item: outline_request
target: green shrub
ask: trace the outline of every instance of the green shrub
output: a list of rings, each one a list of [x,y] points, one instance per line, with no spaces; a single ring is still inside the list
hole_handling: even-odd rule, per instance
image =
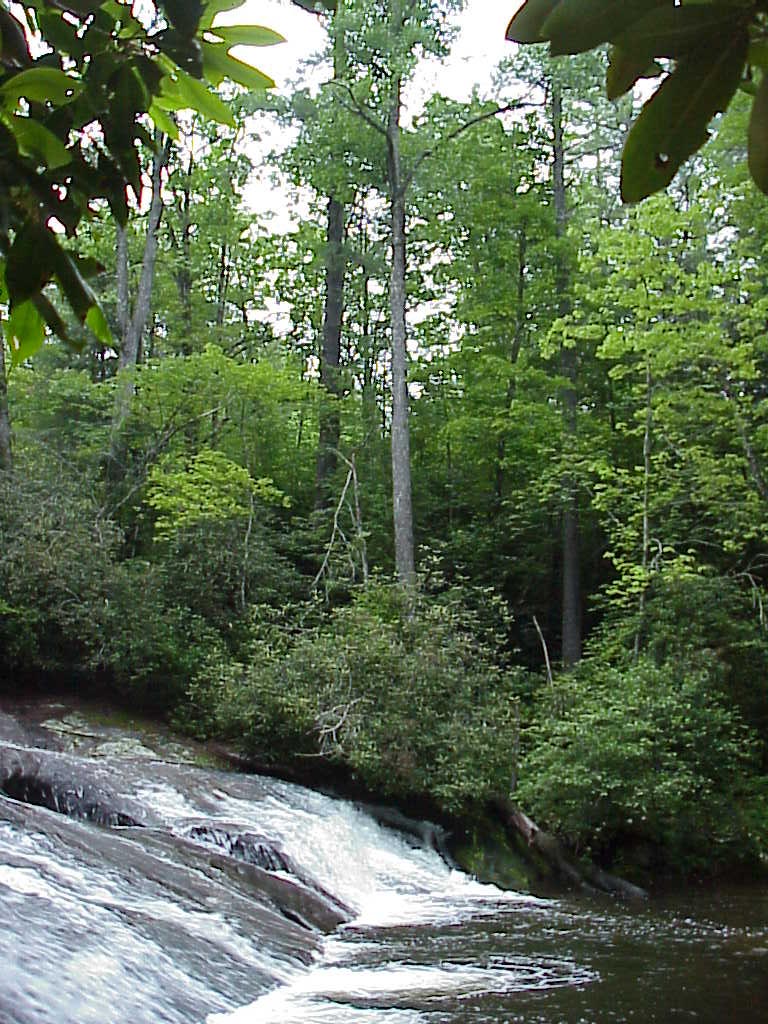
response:
[[[621,668],[601,666],[594,658],[583,662],[576,671],[557,680],[540,698],[534,723],[526,731],[518,797],[531,813],[574,845],[608,861],[617,850],[639,846],[652,848],[668,865],[687,870],[758,854],[768,838],[768,820],[762,817],[762,836],[753,800],[757,742],[737,711],[726,706],[717,693],[716,663],[683,669],[673,660],[658,666],[647,657]]]
[[[351,605],[334,610],[322,624],[301,627],[263,622],[253,644],[249,666],[205,665],[189,695],[201,708],[216,709],[207,718],[213,729],[241,737],[246,746],[261,757],[279,759],[304,755],[320,756],[348,767],[370,788],[393,795],[428,795],[447,809],[457,810],[494,793],[506,793],[514,770],[517,735],[517,695],[524,686],[524,675],[501,664],[477,613],[468,607],[456,590],[435,598],[410,594],[397,585],[375,584],[357,594]]]

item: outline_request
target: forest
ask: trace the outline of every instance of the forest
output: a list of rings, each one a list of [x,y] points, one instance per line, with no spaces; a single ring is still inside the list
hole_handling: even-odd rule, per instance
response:
[[[490,90],[462,103],[439,94],[411,102],[421,65],[451,52],[460,0],[295,1],[324,24],[328,42],[304,88],[279,90],[229,48],[277,42],[268,28],[214,22],[238,3],[161,4],[150,26],[119,3],[38,3],[23,14],[43,56],[11,33],[15,4],[0,4],[0,234],[0,688],[13,694],[77,688],[165,717],[189,734],[225,742],[258,767],[347,784],[440,821],[461,822],[479,843],[507,807],[520,808],[571,852],[638,881],[765,868],[768,851],[768,346],[767,203],[753,109],[768,102],[754,84],[768,58],[759,40],[741,86],[746,40],[730,94],[711,98],[711,139],[664,142],[663,178],[646,187],[629,173],[627,134],[654,86],[641,76],[690,73],[690,51],[650,50],[610,100],[605,90],[607,36],[568,48],[510,44]],[[694,27],[698,59],[741,3],[682,5],[721,19]],[[290,218],[253,213],[253,172],[267,173]],[[135,73],[120,58],[123,40],[156,48]],[[195,73],[193,42],[202,32],[204,62]]]

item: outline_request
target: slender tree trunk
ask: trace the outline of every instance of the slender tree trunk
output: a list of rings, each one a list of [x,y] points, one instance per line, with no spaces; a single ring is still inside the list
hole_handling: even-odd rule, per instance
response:
[[[163,211],[162,190],[162,172],[167,164],[170,153],[170,139],[160,148],[160,138],[156,139],[159,148],[153,160],[152,177],[152,195],[147,220],[147,230],[138,289],[132,315],[126,329],[120,354],[119,369],[135,366],[138,358],[142,336],[150,316],[152,288],[154,283],[159,237],[159,229]]]
[[[392,403],[391,447],[393,488],[393,514],[396,572],[403,584],[410,585],[415,582],[415,562],[410,461],[409,404],[407,381],[406,274],[405,192],[401,166],[400,133],[401,84],[398,80],[394,87],[394,95],[387,122],[388,175],[390,192],[392,243],[392,266],[390,284]]]
[[[122,348],[125,342],[130,316],[129,283],[129,260],[127,228],[117,223],[116,230],[116,276],[117,298],[117,318],[118,334]]]
[[[194,154],[190,151],[188,165],[186,171],[186,179],[181,202],[181,264],[177,277],[177,283],[182,313],[182,332],[185,340],[182,346],[182,350],[186,355],[191,351],[188,341],[192,331],[192,282],[191,259],[191,235],[192,231],[191,216],[191,178],[193,167]]]
[[[321,407],[316,472],[316,490],[315,505],[319,508],[328,506],[330,500],[329,485],[337,466],[340,434],[340,416],[336,400],[340,394],[340,369],[341,335],[344,304],[344,287],[346,263],[344,253],[345,210],[343,204],[332,196],[328,202],[325,283],[325,300],[320,370],[321,385],[330,398],[329,406]]]
[[[217,301],[216,324],[219,327],[223,327],[225,319],[227,295],[229,280],[228,245],[223,241],[220,246],[219,263],[219,271],[217,289]]]
[[[653,398],[653,381],[651,371],[650,357],[646,356],[646,410],[643,446],[643,464],[644,468],[642,506],[642,543],[641,562],[644,584],[639,597],[638,608],[638,625],[635,636],[634,647],[634,657],[636,661],[639,656],[642,636],[644,628],[646,601],[646,594],[650,564],[650,486],[652,466]]]
[[[320,509],[331,504],[330,484],[337,467],[341,425],[337,399],[340,395],[341,332],[344,309],[344,293],[346,262],[344,249],[345,221],[345,208],[338,195],[332,194],[328,198],[325,264],[325,294],[320,371],[322,389],[330,396],[330,403],[321,405],[316,470],[315,506]],[[342,79],[347,69],[347,57],[343,30],[339,28],[333,36],[334,79]],[[336,17],[343,11],[343,2],[336,0]]]
[[[159,133],[156,137],[157,149],[152,168],[152,195],[147,220],[147,229],[138,290],[132,315],[129,320],[129,304],[127,292],[127,241],[124,236],[121,243],[119,228],[117,248],[118,316],[124,318],[125,327],[120,350],[118,366],[118,379],[112,423],[108,469],[108,476],[114,481],[121,479],[124,471],[122,433],[130,408],[133,392],[133,382],[129,374],[122,373],[133,368],[138,361],[142,337],[151,313],[151,298],[156,266],[160,224],[163,210],[162,193],[162,174],[170,155],[170,139],[162,145]],[[120,309],[121,298],[125,305]]]
[[[578,497],[575,481],[569,476],[563,480],[564,504],[562,523],[562,664],[567,670],[580,660],[582,652],[582,629],[580,547]],[[565,154],[563,132],[562,89],[559,82],[553,77],[551,84],[552,91],[553,153],[553,192],[557,240],[561,243],[565,239],[567,225],[567,211],[565,173]],[[574,347],[562,346],[561,351],[561,374],[568,381],[562,392],[563,421],[566,443],[576,438],[577,429],[577,401],[578,353]],[[559,316],[564,316],[570,311],[570,285],[569,274],[564,254],[560,251],[558,255],[556,278]]]
[[[3,340],[0,336],[0,471],[10,472],[13,467],[11,424],[8,399],[7,380],[5,361],[5,348]]]
[[[509,355],[510,366],[514,367],[519,357],[526,331],[526,311],[525,307],[526,287],[527,252],[528,237],[524,224],[518,235],[518,269],[516,291],[516,308],[515,331]],[[499,506],[503,502],[506,452],[506,442],[503,434],[499,439],[497,446],[496,487],[496,501]],[[514,377],[511,373],[506,393],[505,411],[509,414],[514,401],[516,389]]]

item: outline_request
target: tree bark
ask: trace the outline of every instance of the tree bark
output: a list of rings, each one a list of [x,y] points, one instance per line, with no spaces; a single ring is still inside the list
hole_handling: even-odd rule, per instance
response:
[[[582,622],[579,521],[577,488],[574,479],[567,475],[563,481],[564,505],[562,520],[562,660],[564,668],[572,668],[582,657]],[[562,88],[554,76],[551,82],[552,97],[553,149],[553,194],[555,214],[555,231],[559,245],[556,274],[556,286],[558,297],[558,315],[565,316],[570,310],[570,284],[568,268],[561,246],[565,238],[567,226],[567,203],[565,177],[565,153],[563,127]],[[563,345],[560,352],[561,374],[568,381],[561,394],[565,443],[575,439],[577,431],[577,402],[578,353],[575,348]]]
[[[316,465],[315,508],[325,508],[331,504],[330,484],[337,467],[341,425],[337,400],[340,396],[341,337],[345,298],[344,293],[346,262],[344,249],[345,233],[345,208],[338,195],[331,193],[328,199],[325,262],[325,299],[320,360],[320,376],[322,388],[330,397],[330,401],[321,405],[319,421],[319,436]],[[333,45],[334,79],[342,79],[347,69],[346,49],[343,30],[337,29],[334,34]],[[343,4],[337,1],[336,14],[341,12]]]
[[[410,460],[409,403],[407,383],[406,270],[405,190],[403,182],[400,147],[401,84],[398,80],[394,85],[394,94],[387,121],[388,182],[390,191],[392,246],[392,266],[390,284],[392,403],[391,449],[393,488],[393,516],[396,572],[402,584],[411,585],[415,582],[415,564]]]
[[[191,236],[192,232],[191,215],[191,177],[194,165],[194,155],[191,147],[186,172],[186,178],[181,196],[180,210],[181,220],[181,262],[176,277],[177,287],[181,306],[182,320],[182,333],[184,340],[181,351],[185,354],[189,354],[191,349],[188,343],[192,330],[192,282],[191,259]]]
[[[116,230],[116,275],[117,297],[117,318],[118,334],[121,344],[121,351],[127,333],[130,315],[129,284],[129,263],[127,228],[117,223]]]
[[[152,290],[154,282],[159,236],[159,229],[163,211],[162,190],[162,172],[167,164],[170,154],[170,139],[161,146],[159,137],[156,141],[159,148],[153,160],[152,173],[152,195],[147,221],[147,230],[138,289],[132,315],[126,329],[120,354],[119,369],[134,366],[137,362],[143,334],[150,315]]]
[[[345,211],[342,203],[332,196],[328,200],[327,223],[327,241],[325,263],[325,300],[320,370],[321,387],[330,397],[330,405],[321,407],[316,472],[316,485],[315,504],[317,508],[327,507],[330,500],[329,485],[337,466],[340,434],[340,416],[336,401],[340,395],[340,369],[341,335],[344,304],[345,259],[344,250]]]
[[[160,224],[163,210],[162,193],[162,172],[167,164],[170,154],[171,144],[168,138],[162,145],[159,134],[156,138],[157,148],[152,167],[152,195],[147,220],[147,230],[138,290],[132,316],[128,319],[129,303],[127,291],[127,240],[118,233],[117,260],[118,296],[118,316],[123,315],[125,319],[125,331],[122,338],[118,366],[118,380],[112,421],[110,447],[108,462],[108,475],[113,481],[121,479],[124,471],[122,433],[130,408],[133,392],[133,382],[130,376],[122,372],[132,369],[138,363],[141,341],[151,310],[151,298],[156,266]],[[122,298],[125,304],[121,315],[120,309],[121,288],[125,289]]]
[[[13,467],[12,442],[10,413],[8,399],[7,379],[5,361],[5,348],[3,340],[0,336],[0,471],[10,472]]]

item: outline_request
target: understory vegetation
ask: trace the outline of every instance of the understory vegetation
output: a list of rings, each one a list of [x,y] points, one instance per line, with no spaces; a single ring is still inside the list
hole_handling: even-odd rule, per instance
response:
[[[221,740],[263,766],[291,767],[310,782],[319,763],[385,798],[472,820],[501,798],[517,805],[575,853],[636,876],[714,873],[768,858],[768,352],[767,199],[754,188],[744,164],[746,100],[735,100],[714,137],[665,194],[629,208],[617,202],[618,161],[633,99],[607,104],[599,89],[602,55],[555,62],[536,49],[519,52],[496,69],[493,99],[432,97],[407,125],[392,125],[394,79],[407,86],[423,54],[448,52],[451,4],[416,3],[423,16],[404,37],[388,21],[386,5],[349,2],[328,21],[338,87],[304,88],[289,98],[231,89],[237,128],[181,112],[158,171],[158,150],[142,147],[143,198],[122,230],[101,207],[78,231],[78,253],[100,269],[91,282],[112,329],[112,345],[72,322],[68,347],[50,335],[31,361],[5,338],[12,449],[0,466],[0,668],[4,690],[18,694],[53,685],[88,687],[165,715],[193,735]],[[249,210],[253,136],[277,139],[283,128],[292,143],[267,159],[285,197],[305,214],[283,229]],[[401,200],[407,258],[400,323],[408,375],[397,376],[392,227],[398,215]],[[138,314],[140,343],[129,360],[125,332]],[[150,273],[152,300],[140,310],[140,281]],[[402,176],[394,179],[393,142],[401,148]],[[163,215],[151,220],[153,194]]]

